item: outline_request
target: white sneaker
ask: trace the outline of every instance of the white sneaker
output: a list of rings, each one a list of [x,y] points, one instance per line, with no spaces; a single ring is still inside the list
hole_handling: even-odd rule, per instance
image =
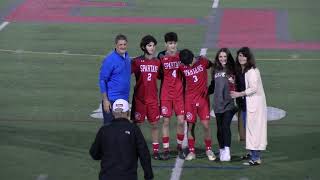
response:
[[[224,152],[223,161],[230,161],[231,160],[230,149],[230,148],[226,146],[224,149]]]
[[[216,158],[216,156],[214,154],[212,150],[207,150],[206,153],[207,156],[210,161],[214,161]]]
[[[225,152],[224,151],[226,150],[222,149],[219,149],[219,157],[220,161],[224,161],[224,154]]]
[[[196,156],[194,152],[190,152],[186,157],[185,160],[192,161],[190,160],[196,159]]]

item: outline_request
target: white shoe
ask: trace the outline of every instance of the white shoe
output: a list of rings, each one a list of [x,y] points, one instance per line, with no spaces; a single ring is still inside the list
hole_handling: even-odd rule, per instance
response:
[[[214,161],[216,158],[216,156],[214,154],[212,150],[207,150],[206,153],[207,156],[210,161]]]
[[[230,161],[231,160],[230,149],[230,148],[226,146],[224,149],[224,156],[223,161]]]
[[[196,156],[194,152],[190,152],[186,157],[185,160],[192,161],[190,160],[196,159]]]
[[[222,149],[219,149],[219,157],[220,161],[224,161],[224,151],[226,150]]]

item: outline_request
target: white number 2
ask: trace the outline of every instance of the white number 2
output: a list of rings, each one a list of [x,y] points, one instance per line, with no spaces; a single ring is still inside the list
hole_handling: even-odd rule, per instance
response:
[[[175,69],[172,73],[172,75],[175,79],[176,77],[176,71]]]
[[[193,76],[193,81],[196,82],[198,81],[198,79],[196,75]]]
[[[150,73],[148,73],[147,81],[151,81],[152,74]]]

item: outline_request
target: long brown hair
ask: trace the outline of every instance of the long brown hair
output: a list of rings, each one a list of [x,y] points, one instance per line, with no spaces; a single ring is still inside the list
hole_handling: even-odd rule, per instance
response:
[[[213,72],[214,74],[216,70],[217,71],[223,70],[223,67],[219,60],[219,56],[221,52],[222,52],[226,53],[227,57],[227,62],[225,67],[226,73],[230,75],[231,74],[235,74],[235,62],[229,49],[227,48],[221,48],[221,50],[220,48],[216,54],[213,66]]]

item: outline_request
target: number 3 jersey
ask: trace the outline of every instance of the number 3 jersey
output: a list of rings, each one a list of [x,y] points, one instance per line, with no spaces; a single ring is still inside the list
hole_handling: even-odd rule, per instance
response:
[[[199,56],[201,57],[196,57],[196,61],[192,66],[186,65],[181,64],[179,68],[180,71],[182,72],[186,82],[185,95],[186,101],[197,101],[201,98],[207,98],[207,84],[208,78],[207,69],[211,67],[211,62],[207,59],[204,57]]]
[[[157,80],[159,77],[160,64],[160,60],[155,57],[151,59],[147,59],[143,56],[141,56],[133,59],[131,69],[132,69],[132,73],[134,73],[136,80],[136,84],[134,88],[134,97],[145,103],[152,102],[158,102],[158,97]]]
[[[174,54],[176,55],[168,55],[164,53],[166,52],[162,52],[158,54],[161,62],[161,71],[162,75],[160,98],[162,100],[174,100],[178,99],[183,98],[183,88],[182,77],[178,70],[179,70],[180,61],[179,54],[179,53]]]

